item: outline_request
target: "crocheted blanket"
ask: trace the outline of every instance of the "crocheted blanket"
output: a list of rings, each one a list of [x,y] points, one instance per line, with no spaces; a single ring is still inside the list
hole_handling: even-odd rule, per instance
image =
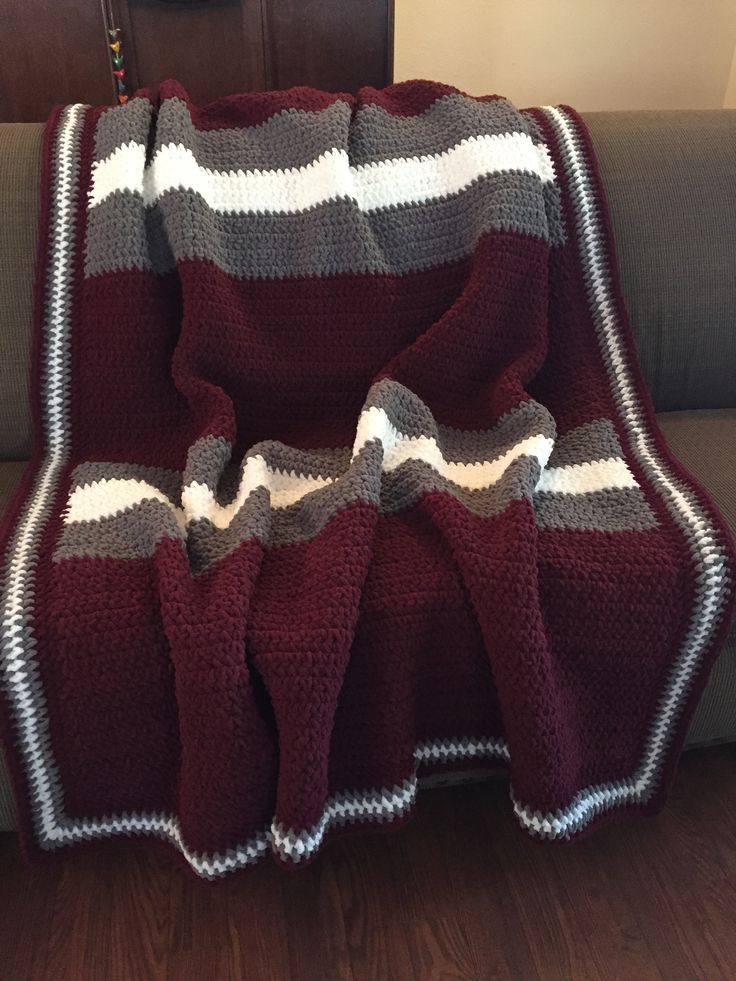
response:
[[[328,836],[348,828],[401,824],[414,807],[419,776],[496,764],[508,768],[514,811],[524,829],[547,839],[569,839],[617,816],[660,807],[691,715],[728,624],[735,561],[720,516],[662,442],[639,372],[618,284],[606,209],[590,140],[580,117],[568,107],[519,112],[502,98],[472,98],[446,86],[414,81],[350,96],[303,89],[232,97],[199,110],[175,82],[113,109],[73,106],[54,112],[45,135],[33,392],[38,446],[4,526],[3,725],[27,851],[35,856],[78,842],[135,835],[164,838],[200,876],[215,878],[273,853],[287,865],[310,860]]]

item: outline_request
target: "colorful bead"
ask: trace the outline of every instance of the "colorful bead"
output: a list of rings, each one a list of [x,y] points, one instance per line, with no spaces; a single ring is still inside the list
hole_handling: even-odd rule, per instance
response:
[[[124,105],[128,101],[129,97],[127,93],[125,81],[123,81],[126,71],[123,65],[123,55],[121,49],[120,28],[108,29],[109,36],[112,40],[108,47],[111,49],[112,72],[116,87],[117,100],[120,105]]]

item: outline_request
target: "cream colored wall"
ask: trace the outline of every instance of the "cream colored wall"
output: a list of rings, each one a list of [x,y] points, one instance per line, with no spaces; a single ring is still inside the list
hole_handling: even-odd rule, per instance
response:
[[[718,108],[727,103],[736,106],[736,0],[395,0],[395,79],[430,78],[450,83],[472,94],[503,93],[519,106],[566,102],[581,110],[660,108]]]
[[[736,46],[735,48],[723,104],[727,108],[736,108]]]

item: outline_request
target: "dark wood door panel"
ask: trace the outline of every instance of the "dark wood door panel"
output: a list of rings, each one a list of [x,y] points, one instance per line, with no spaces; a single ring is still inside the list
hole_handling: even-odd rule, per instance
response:
[[[99,1],[91,0],[0,0],[0,122],[44,121],[54,105],[80,102],[103,104],[113,101],[114,92]]]
[[[262,0],[264,16],[266,60],[266,79],[268,88],[280,89],[298,85],[308,85],[329,90],[353,92],[365,85],[384,86],[393,79],[393,0]]]
[[[262,21],[260,0],[202,0],[195,2],[156,0],[122,0],[117,5],[130,90],[143,86],[154,90],[164,79],[176,78],[184,85],[193,101],[201,105],[230,93],[265,89]]]
[[[363,85],[384,86],[392,80],[393,0],[111,0],[113,19],[120,31],[127,95],[141,86],[155,90],[165,78],[179,78],[194,102],[201,105],[236,92],[309,85],[329,90],[354,92]],[[0,121],[44,121],[54,105],[78,102],[98,105],[116,102],[105,23],[100,0],[0,0]]]

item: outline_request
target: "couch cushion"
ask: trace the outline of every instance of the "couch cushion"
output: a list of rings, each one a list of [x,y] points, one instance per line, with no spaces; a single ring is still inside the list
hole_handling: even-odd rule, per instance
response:
[[[736,409],[718,410],[680,411],[657,414],[657,418],[661,429],[673,453],[699,480],[712,496],[736,536]]]
[[[32,443],[32,426],[28,391],[34,273],[39,206],[40,160],[42,128],[41,124],[0,124],[0,276],[0,460],[24,459],[29,456]]]
[[[27,461],[15,462],[17,461],[0,463],[0,520],[1,520],[21,479],[27,465]]]
[[[736,536],[736,409],[667,412],[658,415],[659,424],[673,452],[709,491]],[[736,626],[734,626],[709,680],[688,734],[688,745],[693,746],[728,740],[736,740]]]
[[[0,466],[0,519],[2,518],[27,465],[25,462],[2,462]],[[8,778],[3,764],[2,750],[0,746],[0,832],[15,828],[15,810]]]
[[[618,252],[623,291],[637,341],[642,366],[657,410],[736,407],[736,332],[732,327],[736,302],[736,278],[733,271],[736,237],[736,110],[591,113],[584,115],[594,144],[609,205]]]

